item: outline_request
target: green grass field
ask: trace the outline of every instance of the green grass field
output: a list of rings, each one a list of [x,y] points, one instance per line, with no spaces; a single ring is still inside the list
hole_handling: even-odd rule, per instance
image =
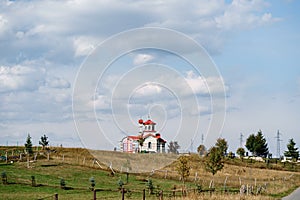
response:
[[[142,190],[147,188],[146,184],[148,179],[151,178],[152,182],[155,187],[154,193],[161,190],[164,190],[164,199],[175,199],[168,196],[172,195],[172,190],[175,185],[178,192],[176,192],[177,199],[182,199],[181,194],[182,183],[179,179],[175,169],[176,161],[155,172],[151,177],[150,172],[129,174],[128,184],[126,173],[117,172],[114,176],[111,176],[111,171],[101,162],[103,170],[97,165],[92,165],[93,156],[86,149],[73,149],[57,148],[55,153],[51,153],[49,162],[46,156],[38,156],[37,162],[31,162],[28,169],[26,159],[21,162],[15,162],[12,164],[6,164],[3,160],[0,164],[0,172],[6,172],[9,184],[4,185],[0,182],[0,199],[53,199],[56,192],[58,195],[58,199],[93,199],[93,193],[90,188],[90,178],[94,177],[96,184],[95,188],[102,191],[97,191],[97,199],[121,199],[121,194],[118,183],[120,179],[125,183],[124,188],[130,192],[125,193],[125,199],[142,199]],[[190,159],[192,170],[186,186],[188,190],[188,196],[184,199],[241,199],[239,192],[240,183],[247,185],[267,185],[267,189],[261,195],[255,196],[256,195],[243,196],[242,199],[278,199],[286,195],[296,188],[300,186],[300,174],[298,171],[298,166],[284,166],[292,169],[294,171],[285,171],[282,164],[273,164],[268,166],[264,163],[254,163],[242,162],[239,160],[230,160],[226,161],[225,167],[213,177],[204,170],[202,159],[195,155],[191,155]],[[214,179],[216,191],[212,195],[208,192],[197,193],[197,184],[202,186],[202,189],[207,189],[212,179]],[[119,161],[120,152],[106,152],[106,157],[110,157],[113,163]],[[158,199],[155,194],[150,195],[147,190],[146,195],[146,199]],[[63,178],[66,184],[66,189],[60,188],[60,180]],[[36,185],[34,188],[31,184],[31,176],[35,177]],[[140,162],[141,166],[148,164],[143,157]],[[224,180],[226,180],[226,189],[230,191],[229,193],[224,193]],[[131,159],[130,155],[126,154],[125,157]],[[162,158],[157,157],[157,162]],[[131,157],[135,159],[138,157]]]

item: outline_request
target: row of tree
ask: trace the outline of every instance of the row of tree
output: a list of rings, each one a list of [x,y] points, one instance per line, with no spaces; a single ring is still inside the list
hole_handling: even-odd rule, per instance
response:
[[[220,170],[224,167],[224,159],[226,156],[231,157],[233,153],[229,152],[227,155],[228,145],[227,141],[223,138],[218,138],[214,146],[207,151],[203,144],[199,145],[197,150],[200,156],[204,156],[204,164],[206,171],[210,172],[213,176]],[[247,139],[245,147],[255,156],[259,156],[263,157],[272,156],[269,152],[268,147],[266,140],[263,135],[260,129],[257,134],[251,134]],[[182,156],[178,159],[178,163],[176,169],[181,178],[184,184],[186,179],[190,174],[191,167],[189,162],[189,158],[186,156]],[[298,148],[295,147],[296,144],[292,138],[287,145],[288,150],[284,152],[285,156],[294,159],[292,160],[297,160],[299,157],[299,153]],[[241,157],[245,156],[245,149],[241,147],[238,148],[236,153]],[[174,146],[174,143],[172,143],[171,150]]]
[[[24,144],[25,148],[25,153],[31,155],[33,154],[33,150],[32,139],[30,135],[29,133],[26,139],[26,143]],[[43,150],[48,148],[49,142],[48,137],[44,134],[45,135],[41,136],[39,143],[42,147]]]
[[[256,134],[252,134],[247,138],[245,146],[249,152],[251,152],[253,156],[263,157],[264,158],[269,157],[271,159],[272,155],[269,151],[268,145],[266,140],[261,130],[259,130]],[[284,152],[284,156],[285,156],[292,159],[293,160],[298,160],[299,156],[299,152],[293,139],[290,139],[288,144],[287,145],[287,151]],[[219,138],[215,146],[218,147],[224,156],[226,155],[230,157],[234,154],[230,151],[227,155],[228,144],[226,140],[222,138]],[[206,155],[207,153],[205,146],[202,144],[197,148],[198,153],[202,156]],[[245,157],[246,153],[245,149],[243,147],[239,147],[236,152],[240,157]]]

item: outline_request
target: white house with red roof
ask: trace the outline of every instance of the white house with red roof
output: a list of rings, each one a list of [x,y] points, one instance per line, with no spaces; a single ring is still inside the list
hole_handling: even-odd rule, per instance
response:
[[[166,142],[156,130],[155,127],[156,123],[149,119],[147,121],[143,121],[141,118],[140,120],[138,120],[140,130],[139,131],[139,135],[135,136],[128,136],[124,137],[121,141],[120,148],[122,152],[135,153],[139,152],[154,153],[165,153],[165,148]]]

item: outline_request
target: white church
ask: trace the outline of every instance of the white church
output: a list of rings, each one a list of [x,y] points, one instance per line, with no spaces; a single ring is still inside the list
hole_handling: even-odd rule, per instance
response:
[[[143,121],[143,119],[138,120],[139,126],[139,135],[135,136],[127,136],[122,139],[120,145],[120,149],[122,152],[135,153],[141,152],[148,153],[165,153],[166,142],[163,138],[162,140],[160,133],[157,132],[155,128],[156,123],[154,122],[149,118],[147,121]]]

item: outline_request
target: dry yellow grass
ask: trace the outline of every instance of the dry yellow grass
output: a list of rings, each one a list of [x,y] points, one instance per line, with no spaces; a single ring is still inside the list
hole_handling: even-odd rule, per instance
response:
[[[242,197],[238,194],[221,194],[216,193],[211,196],[205,192],[203,195],[191,196],[184,199],[220,199],[220,194],[222,199],[272,199],[269,195],[276,197],[280,197],[295,188],[300,186],[300,172],[283,171],[266,169],[253,168],[245,166],[239,166],[231,164],[225,164],[224,168],[213,177],[212,175],[204,170],[203,160],[197,155],[191,155],[190,158],[192,170],[188,179],[190,184],[200,184],[204,188],[208,188],[212,179],[214,180],[214,186],[220,190],[224,189],[225,179],[227,189],[234,188],[237,192],[241,185],[256,186],[267,186],[267,188],[264,192],[264,196],[244,196]],[[151,174],[156,177],[178,180],[180,180],[175,168],[177,155],[167,154],[130,154],[118,152],[89,150],[77,148],[57,148],[49,156],[56,161],[82,165],[90,167],[100,168],[94,162],[95,157],[101,166],[106,169],[112,164],[113,169],[126,171],[126,168],[130,166],[131,168],[130,172],[143,172],[144,176],[148,176]],[[152,169],[156,169],[154,175]]]

